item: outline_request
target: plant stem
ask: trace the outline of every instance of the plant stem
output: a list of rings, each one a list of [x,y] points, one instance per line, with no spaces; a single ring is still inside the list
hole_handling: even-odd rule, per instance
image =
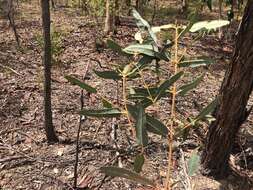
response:
[[[172,158],[172,153],[173,153],[172,149],[174,132],[173,131],[174,123],[176,116],[175,110],[176,96],[177,89],[176,88],[176,83],[173,84],[172,92],[172,96],[171,115],[171,123],[169,127],[169,132],[170,130],[168,137],[168,144],[169,148],[168,153],[168,165],[166,179],[166,183],[165,188],[166,190],[170,190],[171,188],[171,176]],[[175,75],[178,71],[178,28],[176,25],[175,30],[175,52],[173,64],[174,64],[174,73]]]

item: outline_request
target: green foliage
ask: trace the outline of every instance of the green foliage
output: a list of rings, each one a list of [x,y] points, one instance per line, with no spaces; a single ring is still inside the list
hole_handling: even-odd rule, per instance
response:
[[[143,154],[138,154],[140,155],[137,155],[134,161],[134,171],[138,173],[140,173],[142,169],[145,159]]]
[[[148,143],[148,137],[146,127],[146,117],[144,109],[142,105],[140,104],[138,105],[137,106],[137,113],[138,111],[137,115],[136,128],[136,134],[137,142],[139,145],[146,146]]]
[[[79,80],[73,77],[69,76],[65,76],[66,79],[74,85],[77,85],[83,89],[84,89],[89,92],[92,93],[96,93],[97,91],[96,89],[90,86],[83,82],[82,82]]]
[[[183,69],[200,67],[212,64],[213,60],[196,57],[191,58],[188,60],[181,60],[177,64],[179,71],[174,74],[169,74],[171,77],[161,82],[152,82],[148,85],[145,81],[145,74],[152,71],[152,62],[157,64],[161,61],[171,62],[171,54],[175,54],[173,45],[176,41],[180,41],[183,36],[189,33],[200,33],[204,31],[209,32],[227,24],[227,21],[208,21],[196,22],[193,18],[190,23],[186,26],[170,24],[156,27],[151,27],[147,21],[143,19],[137,11],[133,10],[133,15],[139,30],[135,36],[137,43],[123,47],[111,40],[107,40],[107,46],[120,56],[126,56],[130,59],[129,63],[124,64],[120,64],[113,69],[102,71],[93,70],[97,76],[103,79],[114,80],[122,84],[122,97],[116,106],[99,94],[99,90],[72,78],[66,78],[71,82],[77,85],[91,93],[95,93],[100,98],[104,108],[95,110],[93,109],[87,109],[81,110],[80,114],[92,117],[123,117],[129,121],[129,123],[136,134],[137,143],[142,149],[147,148],[148,142],[148,133],[152,133],[157,134],[163,137],[168,137],[169,130],[165,124],[155,117],[149,114],[147,110],[149,106],[156,106],[159,101],[164,97],[171,95],[172,89],[174,94],[183,96],[191,90],[197,87],[204,77],[204,74],[194,79],[189,84],[184,84],[180,87],[176,89],[171,87],[184,77],[184,73]],[[107,175],[115,177],[121,177],[132,180],[142,184],[154,186],[154,183],[138,174],[141,170],[144,162],[144,157],[143,153],[137,156],[134,162],[134,171],[127,170],[122,168],[112,167],[104,167],[100,170]],[[196,125],[200,121],[208,118],[210,113],[216,107],[216,100],[201,111],[198,116],[193,119],[187,117],[186,121],[181,121],[175,130],[179,132],[174,135],[173,138],[184,138],[185,131]],[[192,175],[196,170],[198,163],[198,158],[195,154],[189,161],[189,175]],[[179,31],[179,36],[175,37],[177,39],[166,39],[162,43],[159,37],[159,33],[168,33],[171,37],[174,30]]]
[[[113,108],[105,108],[107,109],[93,110],[88,110],[84,109],[80,111],[80,114],[83,115],[93,117],[119,117],[122,113],[119,109]]]
[[[189,176],[193,176],[196,172],[198,169],[200,165],[200,157],[197,153],[197,151],[195,150],[190,157],[189,161],[188,162],[188,174]]]
[[[187,164],[188,172],[188,176],[192,176],[198,171],[200,164],[200,156],[198,154],[197,150],[194,150],[189,159]]]
[[[104,8],[105,0],[90,0],[88,1],[91,8],[92,10],[93,8],[93,13],[94,11],[96,15],[99,16],[103,16],[104,14]]]
[[[51,33],[51,48],[52,60],[52,64],[55,64],[59,62],[59,57],[62,53],[64,51],[63,44],[64,32],[55,30],[53,26],[52,28]],[[35,38],[35,39],[38,44],[40,48],[43,48],[44,44],[44,40],[42,35],[40,34],[38,34]]]

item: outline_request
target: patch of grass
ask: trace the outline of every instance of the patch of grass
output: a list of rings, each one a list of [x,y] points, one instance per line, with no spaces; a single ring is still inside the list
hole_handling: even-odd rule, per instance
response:
[[[52,27],[51,36],[51,45],[52,61],[52,65],[59,65],[61,62],[59,58],[59,57],[62,53],[64,51],[63,40],[64,36],[66,36],[68,32],[65,29],[61,30],[55,29],[55,27]],[[41,49],[43,48],[44,42],[42,34],[38,34],[35,36],[35,40],[37,44],[38,44]]]

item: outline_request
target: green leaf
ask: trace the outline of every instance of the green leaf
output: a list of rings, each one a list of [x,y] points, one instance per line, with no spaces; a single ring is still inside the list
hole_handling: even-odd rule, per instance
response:
[[[194,59],[196,60],[191,60],[181,61],[178,65],[178,67],[187,67],[194,68],[202,66],[206,66],[214,63],[214,61],[210,59]]]
[[[107,109],[95,110],[88,110],[84,109],[80,111],[81,116],[82,115],[94,117],[118,117],[122,114],[120,110],[115,108],[105,108]]]
[[[123,49],[123,51],[129,54],[142,54],[147,55],[153,57],[155,56],[155,49],[154,49],[155,47],[153,45],[149,44],[132,44],[134,45],[129,45],[129,46]]]
[[[142,176],[135,172],[122,168],[111,166],[109,167],[103,167],[100,169],[101,171],[102,172],[109,176],[116,177],[120,177],[131,180],[144,185],[148,185],[154,187],[155,187],[155,183],[148,179]]]
[[[163,136],[167,136],[168,134],[168,130],[166,126],[161,122],[153,117],[148,115],[147,113],[146,115],[146,119],[147,127],[146,125],[147,131],[154,133],[155,134],[157,134]],[[137,110],[136,106],[128,105],[127,104],[127,109],[131,116],[136,120],[137,120]]]
[[[194,24],[193,25],[190,30],[190,32],[194,33],[200,31],[207,30],[205,31],[216,30],[218,28],[228,25],[230,22],[226,20],[213,20],[211,21],[201,21]]]
[[[153,59],[152,57],[145,55],[143,55],[143,56],[138,62],[129,74],[128,77],[130,78],[134,76],[140,71],[146,67],[151,63],[152,63]]]
[[[109,79],[118,80],[122,78],[116,71],[99,71],[93,70],[96,75],[100,77],[105,79]]]
[[[195,121],[201,120],[203,119],[212,112],[215,108],[217,104],[217,99],[214,100],[202,110],[199,114],[195,119]]]
[[[155,118],[150,116],[146,114],[147,125],[147,129],[148,131],[162,136],[165,137],[168,135],[168,130],[166,126],[161,122]]]
[[[198,169],[200,165],[200,156],[198,155],[196,150],[194,151],[193,152],[188,162],[188,174],[189,176],[193,176]]]
[[[182,37],[188,32],[189,32],[195,22],[196,22],[197,12],[193,12],[195,13],[191,14],[189,19],[190,21],[186,27],[185,26],[185,30],[184,28],[180,33],[178,37],[178,39]]]
[[[137,155],[134,161],[134,171],[138,173],[140,173],[142,169],[145,159],[143,154],[138,154],[140,155]]]
[[[140,105],[137,105],[138,115],[137,114],[136,129],[136,134],[137,142],[139,145],[146,146],[148,143],[148,137],[146,127],[146,116],[145,111],[142,105],[138,104]]]
[[[206,1],[207,3],[208,8],[212,11],[212,0],[208,0]]]
[[[114,41],[110,39],[108,39],[107,42],[108,49],[109,48],[120,55],[126,56],[130,56],[129,55],[122,51],[122,47]]]
[[[152,30],[149,24],[146,20],[142,18],[140,14],[134,9],[132,11],[133,16],[136,20],[136,23],[138,27],[142,30],[147,30],[150,36],[157,45],[157,38],[155,34]]]
[[[178,95],[183,96],[188,92],[193,89],[196,88],[196,87],[202,80],[204,76],[205,75],[203,75],[199,77],[190,83],[185,85],[181,86],[178,91]]]
[[[172,24],[169,24],[160,26],[151,27],[151,30],[155,33],[161,32],[163,30],[175,29],[176,25]]]
[[[146,108],[150,106],[154,103],[150,98],[145,98],[139,103],[145,108]]]
[[[108,108],[112,108],[112,104],[105,98],[102,98],[103,107]]]
[[[156,98],[156,100],[159,100],[164,94],[164,92],[165,94],[167,89],[168,91],[168,88],[176,82],[184,73],[182,70],[181,72],[179,72],[171,77],[171,78],[165,81],[159,86],[158,91]]]
[[[79,80],[71,76],[65,76],[66,79],[72,84],[77,85],[83,89],[84,89],[89,92],[92,93],[96,93],[97,91],[96,89],[83,82],[82,82]]]
[[[144,19],[143,19],[139,13],[134,9],[133,8],[132,13],[133,16],[136,20],[136,24],[139,28],[143,29],[150,28],[150,26],[148,22]]]

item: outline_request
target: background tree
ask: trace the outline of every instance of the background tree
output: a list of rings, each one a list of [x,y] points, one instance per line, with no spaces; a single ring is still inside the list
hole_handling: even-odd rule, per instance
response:
[[[244,15],[238,32],[234,54],[228,69],[227,69],[223,83],[218,96],[218,105],[214,113],[216,120],[210,125],[203,154],[202,161],[204,167],[207,173],[218,178],[224,178],[228,173],[229,169],[229,165],[228,163],[231,151],[237,134],[241,125],[247,118],[250,111],[247,110],[247,103],[253,88],[253,0],[248,0],[247,4],[244,11]]]
[[[105,11],[106,9],[106,14],[105,23],[104,32],[107,34],[111,31],[113,30],[113,16],[112,12],[114,11],[111,11],[111,3],[110,1],[112,0],[106,0],[106,7]]]
[[[44,73],[44,125],[48,142],[52,143],[58,141],[58,139],[55,133],[52,120],[51,99],[51,61],[52,57],[51,53],[51,49],[50,28],[50,9],[49,0],[41,0],[42,16],[43,33],[44,39],[43,57]]]

